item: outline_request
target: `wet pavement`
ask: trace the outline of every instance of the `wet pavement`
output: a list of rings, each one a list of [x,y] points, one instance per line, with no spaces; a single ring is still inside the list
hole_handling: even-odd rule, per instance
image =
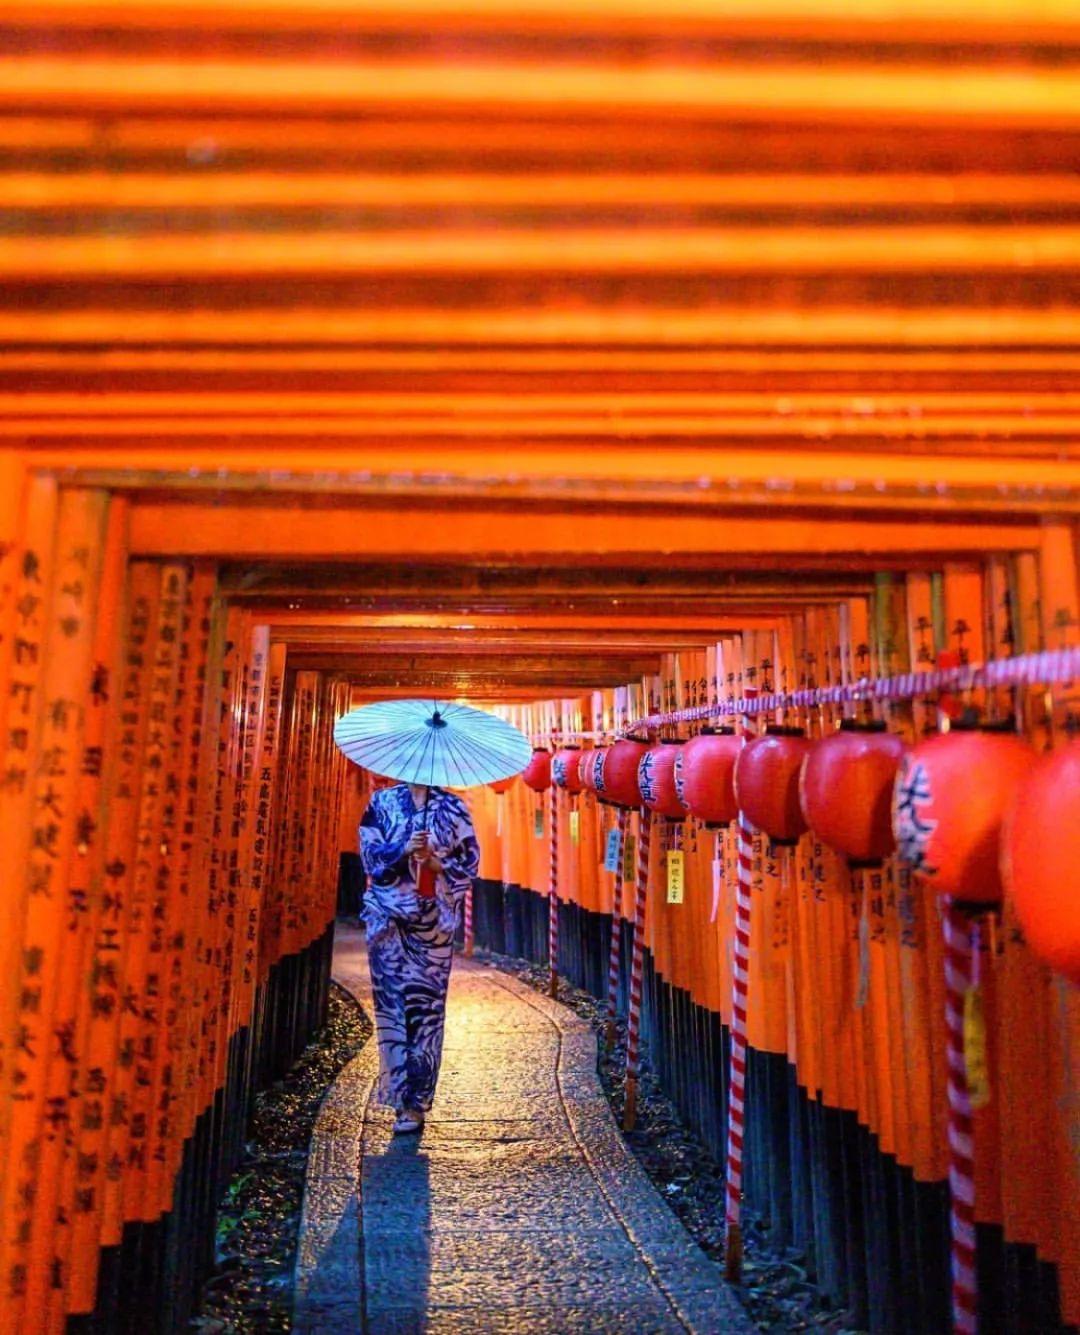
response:
[[[505,973],[459,957],[453,970],[443,1064],[437,1096],[422,1136],[392,1137],[392,1114],[370,1100],[378,1058],[373,1042],[341,1073],[324,1102],[313,1137],[298,1262],[294,1329],[314,1335],[411,1335],[425,1331],[433,1335],[604,1335],[608,1332],[741,1334],[754,1328],[711,1262],[665,1205],[621,1139],[597,1077],[595,1038],[589,1023]],[[333,975],[371,1009],[361,933],[339,924]]]

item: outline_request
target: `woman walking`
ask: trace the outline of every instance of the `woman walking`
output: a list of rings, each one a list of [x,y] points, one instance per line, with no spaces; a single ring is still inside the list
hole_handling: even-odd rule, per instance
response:
[[[380,1059],[378,1099],[396,1109],[395,1133],[419,1132],[433,1100],[441,1060],[446,1000],[458,910],[478,870],[479,850],[468,808],[462,799],[439,787],[402,783],[374,792],[359,827],[360,852],[369,881],[363,905]]]

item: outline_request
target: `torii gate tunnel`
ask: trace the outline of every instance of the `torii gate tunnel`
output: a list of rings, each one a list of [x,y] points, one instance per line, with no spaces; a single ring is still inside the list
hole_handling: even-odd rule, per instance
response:
[[[185,1330],[212,1260],[215,1212],[241,1151],[253,1097],[285,1072],[326,1021],[337,906],[360,882],[356,829],[374,782],[333,746],[334,720],[365,701],[422,695],[494,709],[563,760],[560,783],[467,793],[482,850],[466,945],[531,960],[630,1015],[632,1091],[638,1050],[728,1181],[728,1276],[736,1281],[742,1210],[776,1249],[798,1248],[812,1281],[856,1329],[878,1332],[1064,1332],[1080,1326],[1080,804],[1078,634],[1080,14],[1065,0],[844,4],[831,0],[378,3],[374,0],[8,0],[0,18],[0,833],[4,919],[0,944],[0,1329],[23,1333]],[[658,754],[621,808],[606,798],[596,753],[630,735],[657,749],[734,726],[732,813],[713,820]],[[871,790],[841,766],[813,787],[822,742],[897,737],[889,781]],[[740,757],[759,733],[779,757],[757,791]],[[861,854],[844,842],[871,824],[882,848]]]

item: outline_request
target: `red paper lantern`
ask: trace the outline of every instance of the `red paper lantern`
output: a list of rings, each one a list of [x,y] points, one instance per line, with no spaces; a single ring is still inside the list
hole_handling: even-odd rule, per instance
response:
[[[552,780],[556,786],[572,794],[580,792],[583,786],[579,770],[582,753],[578,746],[568,745],[557,750],[552,758],[551,769]]]
[[[851,720],[843,720],[841,730],[814,743],[803,762],[799,784],[800,804],[806,821],[824,843],[856,864],[878,864],[895,849],[891,818],[892,795],[897,769],[907,747],[902,738],[885,730],[885,723],[858,724]]]
[[[969,903],[997,903],[1002,894],[999,860],[1001,827],[1006,810],[1037,757],[1029,743],[1012,734],[954,727],[951,731],[921,742],[903,758],[896,778],[893,802],[893,826],[900,857],[936,892]]]
[[[640,759],[648,749],[645,743],[624,739],[614,743],[607,751],[598,778],[596,793],[601,800],[620,806],[637,807],[641,801],[637,780]]]
[[[769,725],[764,735],[748,743],[742,748],[735,765],[734,784],[739,806],[749,821],[777,844],[793,845],[807,828],[799,802],[799,776],[803,760],[811,746],[800,729]]]
[[[1076,882],[1080,865],[1080,741],[1074,741],[1038,760],[1021,782],[1005,820],[1002,841],[1002,870],[1005,886],[1032,950],[1049,966],[1080,986],[1080,893]]]
[[[514,775],[494,782],[488,785],[491,790],[497,794],[504,794],[512,787],[518,776]]]
[[[643,804],[667,820],[684,820],[687,812],[676,791],[674,768],[684,742],[665,738],[659,745],[649,748],[640,759],[638,773],[638,787]]]
[[[545,748],[534,748],[532,756],[521,776],[527,787],[537,792],[543,792],[551,786],[551,771],[552,757],[550,752]]]
[[[599,747],[585,753],[580,762],[579,771],[584,789],[596,793],[598,790],[598,784],[602,783],[603,768],[608,747]]]
[[[700,734],[689,739],[678,753],[675,768],[675,784],[677,793],[689,812],[711,826],[727,825],[736,819],[738,808],[734,787],[734,767],[743,744],[733,728],[704,728]]]

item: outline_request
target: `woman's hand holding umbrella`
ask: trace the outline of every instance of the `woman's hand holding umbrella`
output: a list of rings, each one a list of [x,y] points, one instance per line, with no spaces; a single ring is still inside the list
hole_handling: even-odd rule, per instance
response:
[[[441,858],[432,846],[429,832],[421,830],[411,836],[406,846],[406,851],[419,865],[429,867],[434,870],[440,870],[442,866]]]

